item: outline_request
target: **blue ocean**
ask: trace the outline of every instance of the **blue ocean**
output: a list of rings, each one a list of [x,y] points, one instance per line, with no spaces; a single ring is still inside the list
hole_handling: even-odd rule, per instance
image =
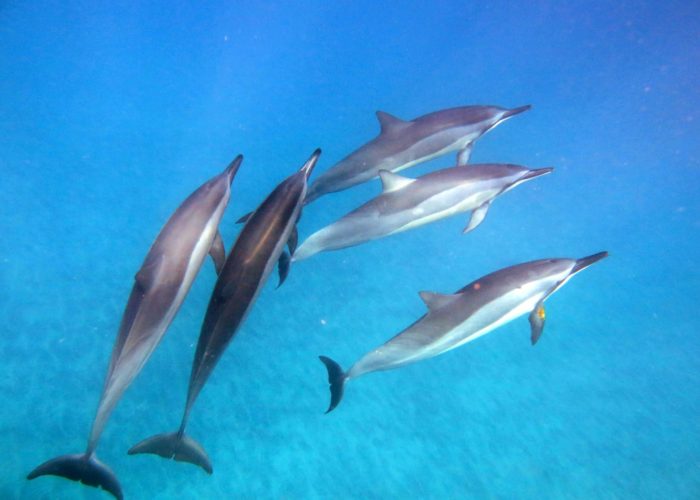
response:
[[[323,151],[311,181],[379,133],[378,109],[405,120],[443,109],[464,105],[533,106],[478,139],[470,163],[511,163],[555,171],[498,197],[481,226],[464,235],[468,212],[388,237],[292,263],[287,280],[278,290],[276,270],[213,372],[194,407],[187,432],[208,450],[214,474],[189,464],[125,452],[138,441],[157,433],[178,429],[198,336],[217,275],[208,258],[166,335],[112,414],[96,452],[118,477],[127,499],[399,499],[517,498],[528,499],[700,499],[700,138],[700,5],[697,1],[535,2],[411,1],[170,2],[0,1],[0,497],[6,499],[108,499],[109,493],[54,476],[25,479],[35,466],[57,455],[84,452],[125,304],[147,251],[170,215],[193,190],[222,171],[237,154],[244,155],[220,229],[228,252],[242,227],[235,220],[254,209],[279,183],[299,169],[318,146]],[[579,258],[601,251],[611,255],[572,279],[547,301],[547,321],[541,340],[532,347],[527,315],[510,322],[472,343],[425,361],[361,377],[348,384],[342,404],[328,415],[328,376],[317,356],[330,356],[346,368],[427,313],[419,291],[450,294],[484,275],[518,263],[553,257]],[[300,241],[382,192],[375,179],[308,204],[298,224]],[[400,172],[411,178],[456,165],[454,152]]]

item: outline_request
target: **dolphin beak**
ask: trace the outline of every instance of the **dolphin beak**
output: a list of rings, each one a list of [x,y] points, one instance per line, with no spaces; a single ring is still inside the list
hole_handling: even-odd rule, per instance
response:
[[[603,251],[577,260],[575,265],[571,272],[572,275],[588,267],[602,259],[608,256],[608,251]]]
[[[505,120],[505,119],[515,115],[519,114],[528,110],[533,106],[530,105],[526,105],[515,108],[506,111],[502,117],[501,120]]]
[[[554,169],[550,167],[547,168],[535,169],[527,171],[525,174],[521,179],[523,180],[527,180],[551,173]]]
[[[225,173],[227,176],[229,184],[231,184],[243,160],[243,156],[239,154],[229,165],[225,171]]]
[[[319,158],[321,153],[321,149],[317,148],[305,164],[301,167],[300,172],[303,172],[307,181],[310,176]]]

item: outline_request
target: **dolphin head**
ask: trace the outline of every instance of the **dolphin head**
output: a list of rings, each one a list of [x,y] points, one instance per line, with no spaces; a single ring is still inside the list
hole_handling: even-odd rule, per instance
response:
[[[513,173],[509,173],[508,182],[509,182],[500,194],[502,194],[525,182],[550,173],[554,170],[552,167],[541,168],[537,169],[528,169],[528,168],[515,165],[508,165],[508,167],[518,169]]]

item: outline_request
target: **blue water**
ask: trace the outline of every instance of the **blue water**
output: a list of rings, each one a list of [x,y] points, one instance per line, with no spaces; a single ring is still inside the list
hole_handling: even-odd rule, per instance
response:
[[[188,432],[207,448],[215,468],[211,477],[191,465],[125,453],[136,441],[178,425],[198,331],[216,275],[208,261],[168,334],[110,419],[97,453],[118,474],[127,498],[689,498],[700,498],[700,350],[698,302],[700,282],[700,4],[682,0],[666,2],[400,2],[169,2],[1,2],[0,11],[0,498],[108,498],[106,493],[55,477],[25,481],[26,473],[48,457],[83,451],[123,308],[136,271],[156,234],[180,201],[239,153],[245,155],[221,229],[228,249],[239,228],[233,222],[256,205],[319,146],[324,150],[318,170],[324,170],[379,132],[374,113],[378,108],[407,119],[443,108],[467,104],[534,105],[485,136],[475,146],[473,162],[512,162],[534,167],[555,166],[555,173],[514,189],[495,202],[482,226],[463,236],[466,214],[348,250],[322,254],[294,265],[287,283],[277,291],[271,282],[214,373],[194,409]],[[607,249],[612,256],[575,277],[548,302],[547,326],[537,347],[530,347],[528,322],[524,317],[471,344],[431,360],[352,381],[341,406],[329,415],[326,374],[316,355],[327,354],[346,366],[423,315],[420,289],[449,293],[482,275],[508,265],[544,257],[579,257]],[[306,208],[299,227],[301,239],[379,192],[377,181],[320,200]],[[445,157],[405,172],[412,176],[451,165],[454,157]]]

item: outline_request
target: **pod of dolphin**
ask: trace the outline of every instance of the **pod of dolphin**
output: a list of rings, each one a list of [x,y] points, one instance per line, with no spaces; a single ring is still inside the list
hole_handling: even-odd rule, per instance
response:
[[[203,321],[195,353],[181,424],[175,432],[152,436],[131,447],[129,454],[148,453],[195,464],[211,474],[214,470],[204,447],[185,433],[192,407],[226,348],[240,328],[273,270],[278,265],[280,286],[288,275],[290,264],[323,251],[346,248],[420,226],[461,212],[472,212],[464,233],[481,225],[494,199],[517,185],[552,172],[552,168],[531,169],[511,164],[467,164],[474,142],[486,132],[530,106],[509,109],[493,106],[465,106],[434,112],[407,122],[379,110],[380,134],[319,176],[311,185],[307,183],[322,151],[316,150],[299,170],[279,184],[257,208],[239,221],[245,223],[227,256],[218,227],[230,199],[230,186],[244,158],[240,155],[222,172],[194,191],[175,211],[156,238],[135,278],[112,352],[100,401],[84,453],[60,456],[43,463],[30,472],[27,479],[53,474],[105,490],[121,500],[123,490],[111,469],[97,459],[95,451],[105,425],[120,398],[144,366],[175,317],[208,253],[213,259],[218,277]],[[347,372],[330,357],[319,356],[327,370],[331,396],[327,414],[341,402],[346,382],[367,373],[391,369],[436,356],[471,341],[528,312],[533,346],[540,338],[545,320],[544,301],[577,273],[608,255],[606,251],[578,259],[556,258],[528,262],[501,269],[476,280],[452,294],[419,292],[429,311],[403,331],[357,360]],[[346,189],[380,176],[382,193],[309,237],[298,247],[297,225],[305,205],[326,194]],[[457,165],[413,179],[396,174],[403,169],[457,151]]]

